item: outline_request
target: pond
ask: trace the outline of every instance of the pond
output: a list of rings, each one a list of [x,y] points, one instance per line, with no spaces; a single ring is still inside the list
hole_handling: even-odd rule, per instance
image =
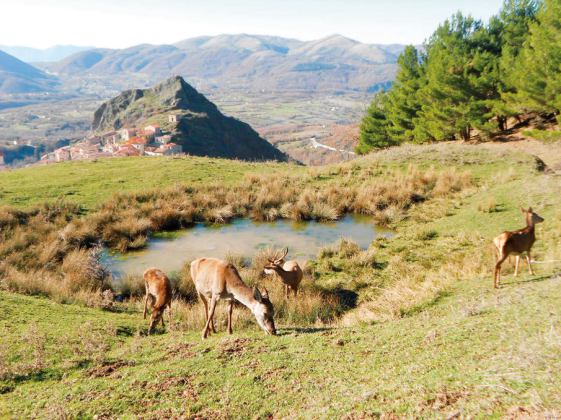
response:
[[[376,226],[369,216],[348,215],[339,221],[327,223],[311,222],[296,222],[283,220],[267,223],[256,222],[246,219],[239,219],[225,225],[210,225],[198,224],[191,228],[175,233],[168,238],[159,236],[150,239],[147,248],[141,251],[131,252],[125,254],[113,253],[106,255],[105,262],[117,278],[127,274],[142,274],[144,270],[150,267],[157,267],[167,272],[179,271],[185,263],[200,257],[208,257],[225,258],[228,254],[252,257],[259,248],[273,247],[278,248],[289,247],[289,259],[295,259],[302,263],[309,259],[316,257],[320,248],[336,243],[340,238],[351,239],[364,249],[378,236],[391,237],[391,232]]]

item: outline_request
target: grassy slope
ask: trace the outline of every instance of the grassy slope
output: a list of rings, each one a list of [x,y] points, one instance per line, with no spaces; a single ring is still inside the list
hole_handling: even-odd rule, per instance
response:
[[[369,326],[360,325],[344,328],[295,330],[288,325],[281,326],[282,337],[267,337],[255,330],[237,330],[232,338],[222,333],[201,344],[197,332],[176,330],[151,337],[138,336],[135,332],[146,327],[139,313],[111,313],[74,306],[62,306],[46,300],[0,293],[0,333],[5,338],[0,367],[12,372],[9,379],[0,383],[0,413],[50,416],[66,414],[92,416],[96,414],[129,415],[148,413],[148,417],[165,417],[182,413],[213,417],[292,416],[297,408],[301,417],[391,413],[439,417],[461,410],[463,414],[500,416],[520,405],[537,416],[561,407],[561,329],[561,279],[552,276],[559,265],[538,265],[536,276],[529,276],[523,263],[521,278],[505,277],[505,287],[498,291],[491,290],[489,239],[501,230],[521,227],[520,205],[533,205],[547,222],[539,227],[535,253],[537,260],[560,258],[559,177],[532,171],[532,159],[525,155],[443,145],[437,148],[405,148],[381,157],[359,161],[353,165],[403,165],[411,162],[424,166],[468,168],[478,180],[478,189],[468,194],[435,201],[412,209],[409,218],[397,224],[397,237],[377,250],[380,260],[401,257],[408,268],[432,270],[453,260],[457,254],[474,255],[475,269],[454,265],[460,279],[401,318]],[[131,364],[99,378],[99,364],[125,360]],[[342,283],[353,279],[354,273],[324,273],[320,281]],[[47,335],[47,347],[43,349],[29,337],[41,336],[41,332]],[[383,270],[370,273],[373,282],[387,275]],[[497,211],[488,213],[480,210],[495,202]]]
[[[172,158],[142,157],[144,158],[118,158],[89,161],[71,162],[0,172],[0,203],[26,208],[63,196],[70,201],[81,204],[90,209],[110,198],[112,193],[143,190],[171,186],[177,183],[190,184],[198,184],[212,181],[230,183],[242,180],[244,173],[263,173],[278,170],[287,171],[287,165],[270,162],[262,164],[194,157]],[[302,168],[290,165],[291,171],[303,170]]]

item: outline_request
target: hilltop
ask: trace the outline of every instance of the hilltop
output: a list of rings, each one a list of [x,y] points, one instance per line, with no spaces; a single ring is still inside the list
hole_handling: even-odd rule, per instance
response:
[[[126,91],[101,105],[95,113],[92,128],[95,131],[113,130],[125,127],[141,127],[151,124],[157,124],[171,132],[173,142],[182,146],[184,152],[192,155],[244,159],[245,160],[269,160],[286,161],[287,157],[264,139],[247,124],[236,119],[223,115],[216,106],[191,86],[181,76],[174,76],[148,89],[137,89]]]
[[[57,86],[58,82],[56,78],[48,75],[42,71],[0,50],[0,94],[28,93],[41,92],[52,90]]]

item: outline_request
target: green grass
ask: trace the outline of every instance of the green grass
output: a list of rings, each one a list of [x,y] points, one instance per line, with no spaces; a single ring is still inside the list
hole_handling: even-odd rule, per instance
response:
[[[38,204],[63,197],[69,201],[83,205],[87,209],[92,209],[101,203],[110,199],[112,194],[116,192],[142,191],[148,189],[168,187],[177,183],[198,185],[213,181],[231,184],[240,181],[246,173],[261,173],[275,171],[298,171],[302,168],[269,162],[262,164],[194,157],[172,158],[143,157],[141,158],[116,158],[91,161],[68,162],[0,172],[0,204],[15,206],[19,208],[30,208]]]
[[[279,337],[268,337],[256,330],[236,331],[231,338],[223,332],[201,343],[198,332],[169,331],[150,337],[136,334],[147,329],[139,314],[113,313],[56,304],[46,300],[1,293],[0,308],[4,316],[0,324],[8,355],[22,354],[20,363],[32,363],[34,356],[21,338],[29,329],[46,335],[45,367],[1,382],[4,394],[0,396],[0,415],[31,417],[69,416],[90,418],[94,415],[168,417],[181,414],[215,418],[280,417],[338,417],[351,413],[357,416],[393,413],[402,416],[442,417],[460,410],[463,415],[498,417],[514,406],[530,407],[538,417],[547,410],[561,407],[561,345],[560,278],[525,277],[516,282],[511,281],[499,292],[490,292],[487,279],[473,279],[457,284],[438,302],[409,317],[377,325],[347,328],[312,328],[300,330],[281,325]],[[96,351],[79,355],[73,349],[91,341],[109,349],[95,363]],[[99,367],[117,362],[121,365],[112,372]]]
[[[524,135],[541,141],[547,143],[552,142],[556,142],[561,141],[561,132],[559,131],[533,129],[531,130],[527,130],[523,132]]]
[[[323,418],[383,416],[442,418],[454,414],[479,418],[499,418],[506,415],[527,414],[537,418],[561,416],[561,292],[558,262],[536,265],[537,276],[529,276],[523,263],[520,278],[512,278],[512,264],[505,263],[502,289],[492,290],[490,239],[502,231],[523,227],[519,207],[532,206],[546,221],[538,228],[533,257],[540,262],[561,259],[561,234],[559,176],[536,172],[532,156],[507,151],[490,151],[474,146],[441,145],[426,147],[403,147],[367,157],[342,166],[316,170],[315,185],[331,181],[352,182],[353,176],[365,170],[384,176],[388,168],[426,167],[469,169],[477,183],[477,187],[416,205],[392,226],[396,233],[392,239],[375,241],[370,248],[374,264],[360,265],[351,249],[327,253],[311,266],[315,282],[326,289],[344,288],[358,293],[358,306],[344,315],[340,323],[297,328],[293,325],[278,325],[281,337],[267,337],[255,327],[236,328],[232,337],[225,335],[223,306],[218,312],[220,334],[202,342],[198,331],[187,330],[178,322],[165,332],[148,337],[141,313],[129,306],[110,312],[0,292],[0,377],[0,416],[39,417],[133,417],[164,418],[182,415],[206,418],[251,418],[278,417]],[[217,173],[205,166],[189,169],[198,182],[219,177],[233,183],[247,171],[267,171],[269,167],[217,161]],[[88,178],[83,195],[92,206],[97,204],[95,190],[95,181]],[[50,185],[59,192],[65,188],[59,178],[50,177]],[[495,212],[481,211],[481,203],[495,203]],[[295,167],[274,165],[280,172]],[[124,177],[124,171],[113,168],[117,177]],[[229,179],[221,171],[238,174]],[[32,184],[28,173],[26,189]],[[153,178],[163,176],[156,169]]]

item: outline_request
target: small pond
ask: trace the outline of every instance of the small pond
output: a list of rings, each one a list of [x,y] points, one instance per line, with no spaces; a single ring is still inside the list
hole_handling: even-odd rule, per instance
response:
[[[247,219],[239,219],[225,225],[210,225],[198,224],[192,228],[175,233],[168,238],[159,236],[151,238],[145,250],[123,254],[113,253],[107,255],[105,261],[116,277],[128,274],[142,274],[144,270],[150,267],[157,267],[167,272],[179,271],[185,262],[201,257],[210,257],[223,258],[229,254],[252,257],[258,249],[268,247],[281,248],[287,246],[289,250],[289,258],[297,260],[302,263],[309,259],[316,257],[320,248],[336,243],[340,238],[351,239],[365,249],[378,236],[391,236],[391,231],[385,230],[376,226],[370,217],[353,215],[348,215],[338,221],[329,223],[309,222],[297,222],[282,220],[269,223],[254,222]]]

